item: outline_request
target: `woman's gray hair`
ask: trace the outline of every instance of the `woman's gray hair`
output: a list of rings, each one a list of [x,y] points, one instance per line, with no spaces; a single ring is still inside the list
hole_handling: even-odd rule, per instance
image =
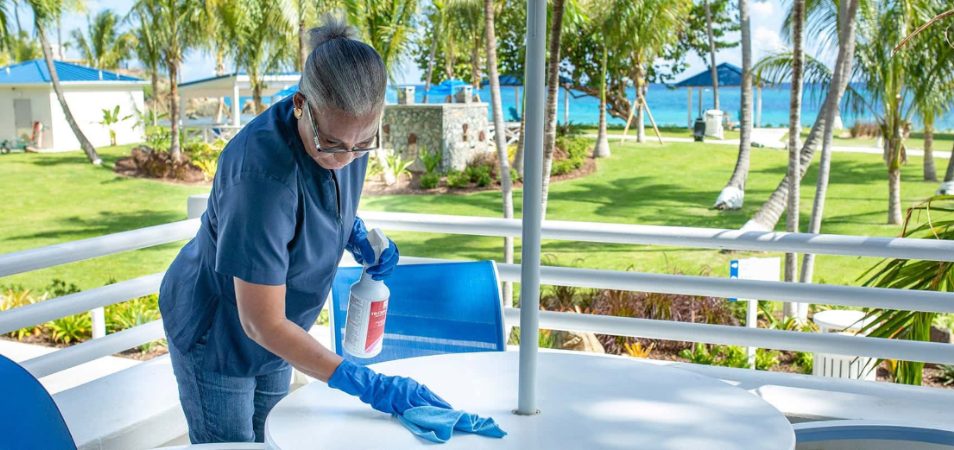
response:
[[[380,55],[370,46],[356,39],[356,31],[343,20],[327,13],[322,19],[323,25],[309,30],[311,50],[307,58],[299,85],[299,90],[316,109],[332,107],[354,116],[358,116],[374,111],[380,111],[384,104],[387,79],[386,69]]]

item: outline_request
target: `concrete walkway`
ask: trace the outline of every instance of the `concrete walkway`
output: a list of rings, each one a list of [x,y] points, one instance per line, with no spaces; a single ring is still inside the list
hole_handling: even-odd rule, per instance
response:
[[[751,142],[767,149],[785,150],[788,143],[781,140],[787,135],[787,129],[777,128],[754,128]],[[832,151],[842,153],[857,153],[879,155],[883,155],[883,149],[876,147],[850,146],[844,146],[832,145]],[[739,146],[739,139],[720,139],[706,138],[705,143],[735,146]],[[622,140],[629,141],[635,140],[636,136],[632,134],[625,136],[621,134],[608,134],[607,137],[611,143]],[[662,136],[662,142],[670,142],[687,143],[694,142],[692,138]],[[908,156],[923,156],[923,150],[909,147],[907,151]],[[655,135],[650,132],[646,134],[646,142],[657,142]],[[596,139],[597,134],[586,134],[583,136]]]

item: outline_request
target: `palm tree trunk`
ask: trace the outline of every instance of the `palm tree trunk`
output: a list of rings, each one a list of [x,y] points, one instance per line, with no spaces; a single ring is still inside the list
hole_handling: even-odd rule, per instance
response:
[[[855,39],[855,17],[860,0],[850,0],[839,5],[839,49],[832,78],[827,95],[833,96],[835,104],[839,104],[845,91],[841,87],[845,78],[851,73]],[[827,112],[827,116],[819,165],[819,171],[812,213],[810,219],[809,232],[815,234],[820,233],[824,211],[825,198],[830,177],[831,150],[835,124],[835,120],[837,108],[830,108]],[[804,254],[800,279],[802,283],[813,283],[813,275],[815,254]]]
[[[302,73],[304,72],[304,64],[306,63],[308,54],[307,41],[307,31],[304,14],[305,15],[304,8],[300,8],[298,22],[298,44],[299,48],[297,65],[297,70]],[[305,5],[303,1],[301,5]]]
[[[167,61],[169,75],[170,91],[170,119],[171,123],[170,132],[170,145],[169,152],[175,160],[179,160],[181,155],[180,149],[179,122],[180,111],[179,108],[179,101],[177,81],[178,71],[178,62],[174,61]]]
[[[803,42],[802,32],[804,24],[804,14],[805,0],[794,0],[792,24],[793,55],[791,85],[789,136],[789,163],[788,167],[789,183],[789,195],[787,205],[787,215],[786,230],[793,233],[799,231],[800,185],[800,150],[798,145],[801,129],[801,116],[803,65],[804,58],[802,46]],[[797,280],[797,253],[785,253],[785,270],[784,279],[789,283]],[[785,317],[794,317],[801,319],[796,303],[786,302],[783,306],[783,313]]]
[[[552,158],[554,150],[556,137],[556,122],[557,98],[559,83],[560,46],[562,30],[562,24],[564,13],[564,0],[554,0],[552,6],[547,83],[547,99],[545,120],[544,141],[542,196],[542,217],[545,218],[548,200],[548,190],[552,165]]]
[[[752,122],[752,53],[751,30],[748,0],[739,0],[738,4],[741,30],[742,64],[742,82],[740,96],[741,115],[740,120],[740,138],[739,151],[735,167],[729,180],[714,204],[715,209],[740,209],[743,205],[745,186],[750,165]]]
[[[901,204],[901,174],[900,167],[891,167],[888,172],[889,178],[889,213],[888,224],[893,225],[900,224],[902,219]]]
[[[216,49],[216,59],[215,72],[217,76],[223,75],[225,71],[224,60],[224,48],[220,47]],[[221,123],[226,109],[224,97],[219,97],[217,103],[215,121],[215,123]],[[301,71],[300,67],[298,71]]]
[[[102,160],[98,155],[94,147],[79,127],[68,105],[63,92],[53,60],[52,50],[49,43],[43,26],[37,26],[36,29],[40,39],[45,61],[49,72],[54,91],[66,120],[85,154],[90,162],[95,165],[102,165]]]
[[[950,182],[954,181],[954,145],[952,145],[952,151],[949,160],[945,175],[944,182]]]
[[[501,184],[502,202],[504,218],[513,218],[514,214],[512,187],[505,136],[505,130],[496,54],[496,40],[494,26],[494,0],[484,0],[485,23],[487,62],[487,70],[491,93],[491,102],[495,132],[495,142],[497,153],[499,177]],[[504,237],[504,259],[507,264],[512,264],[514,259],[514,241],[512,237]],[[513,287],[511,282],[505,282],[503,292],[505,306],[513,306]]]
[[[923,174],[925,181],[937,182],[936,168],[933,154],[934,132],[934,113],[931,112],[923,116],[924,124]]]
[[[438,32],[435,28],[435,35],[433,38],[429,52],[424,88],[422,103],[428,103],[428,95],[431,85],[431,81],[433,74],[435,58],[436,58],[436,51],[438,44]]]
[[[637,142],[641,143],[645,142],[645,120],[644,116],[645,106],[643,102],[645,95],[641,66],[638,70],[639,76],[636,89],[637,94],[635,115]]]
[[[153,126],[157,126],[160,102],[159,97],[159,92],[158,67],[153,67],[150,72],[151,72],[151,78],[152,97],[151,101],[153,113],[152,115],[153,121]]]
[[[718,74],[716,66],[716,50],[713,32],[711,10],[710,5],[708,0],[703,0],[706,19],[708,41],[710,52],[710,68],[712,79],[714,110],[720,110],[719,94],[718,90],[719,86],[718,79]]]
[[[888,168],[889,187],[888,206],[888,217],[887,224],[894,225],[900,224],[902,220],[901,201],[901,172],[900,168],[902,163],[900,130],[896,127],[892,127],[894,131],[884,140],[886,160]]]
[[[479,52],[480,40],[479,39],[475,39],[471,54],[472,77],[473,95],[478,96],[479,94],[481,77]]]
[[[608,56],[608,50],[604,44],[602,55],[601,66],[600,95],[599,110],[599,123],[598,134],[594,148],[593,155],[594,158],[610,157],[610,150],[607,137],[606,120],[606,87]]]
[[[524,108],[521,108],[521,120],[516,149],[512,166],[522,178],[524,174],[524,137],[526,120],[525,119]],[[522,97],[522,106],[525,106],[525,94]]]

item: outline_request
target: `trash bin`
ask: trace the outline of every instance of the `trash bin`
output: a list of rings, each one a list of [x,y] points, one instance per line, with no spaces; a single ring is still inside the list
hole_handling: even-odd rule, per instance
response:
[[[706,125],[704,121],[700,116],[694,121],[693,131],[693,135],[694,141],[703,142],[705,134],[706,129]]]
[[[824,353],[813,353],[813,375],[834,378],[866,380],[871,381],[877,380],[876,359],[868,357],[843,355]],[[819,327],[819,331],[823,333],[839,333],[847,335],[854,335],[868,322],[860,322],[865,315],[862,311],[850,310],[830,310],[817,313],[813,317],[813,322]]]
[[[724,139],[723,119],[723,115],[722,111],[716,110],[707,110],[705,113],[705,136],[709,137],[713,137],[717,139]]]

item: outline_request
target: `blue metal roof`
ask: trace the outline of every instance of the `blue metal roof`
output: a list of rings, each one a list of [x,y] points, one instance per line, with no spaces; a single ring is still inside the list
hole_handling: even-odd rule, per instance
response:
[[[60,61],[54,61],[54,65],[61,82],[138,82],[143,80],[139,78],[123,75],[117,73]],[[0,68],[0,84],[47,84],[52,81],[44,59],[36,59]]]
[[[718,83],[720,87],[729,86],[741,86],[742,74],[742,68],[728,63],[721,63],[716,66],[718,78]],[[712,79],[711,72],[708,68],[703,71],[695,75],[676,83],[673,87],[712,87]]]

